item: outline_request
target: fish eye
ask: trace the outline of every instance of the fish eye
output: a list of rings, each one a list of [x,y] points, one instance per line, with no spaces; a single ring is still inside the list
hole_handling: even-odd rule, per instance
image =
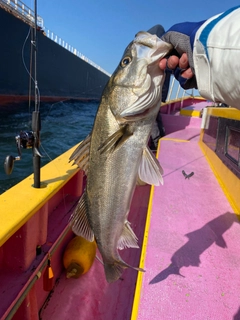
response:
[[[131,62],[131,58],[127,56],[123,58],[120,64],[122,66],[120,67],[125,67]]]

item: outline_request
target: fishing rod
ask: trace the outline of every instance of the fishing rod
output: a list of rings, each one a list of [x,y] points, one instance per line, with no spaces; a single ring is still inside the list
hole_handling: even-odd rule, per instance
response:
[[[21,131],[15,138],[18,152],[18,156],[15,157],[9,154],[5,159],[4,165],[5,173],[9,175],[12,173],[15,161],[21,160],[22,153],[21,152],[21,148],[27,149],[28,148],[32,148],[33,152],[33,166],[34,182],[33,186],[36,188],[40,188],[41,181],[40,180],[40,176],[41,158],[42,156],[39,150],[40,144],[40,138],[41,122],[39,109],[38,96],[37,70],[37,0],[34,0],[34,25],[33,40],[31,41],[31,45],[34,50],[34,91],[35,109],[32,114],[32,131]]]
[[[35,5],[34,9],[35,15],[34,39],[34,66],[35,98],[35,111],[33,111],[32,118],[32,128],[34,137],[33,152],[33,160],[34,182],[34,187],[36,188],[40,188],[40,165],[41,155],[39,151],[40,141],[40,134],[41,126],[40,115],[37,98],[38,98],[38,94],[37,73],[37,21],[37,0],[35,0]]]

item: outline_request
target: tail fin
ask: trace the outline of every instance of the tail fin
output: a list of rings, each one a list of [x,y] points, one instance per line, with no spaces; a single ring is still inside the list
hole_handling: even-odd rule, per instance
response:
[[[104,265],[105,275],[108,282],[111,283],[118,280],[121,276],[125,268],[131,268],[137,271],[145,272],[145,270],[141,268],[133,267],[127,264],[123,261],[115,261],[115,262],[111,264],[109,263],[104,263]]]

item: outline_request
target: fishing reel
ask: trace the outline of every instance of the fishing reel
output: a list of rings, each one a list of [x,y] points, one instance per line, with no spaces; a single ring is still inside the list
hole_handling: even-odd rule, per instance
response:
[[[16,136],[15,137],[17,148],[18,154],[19,155],[15,157],[11,155],[8,155],[5,159],[4,166],[5,172],[8,176],[9,175],[12,173],[14,165],[14,162],[17,161],[21,160],[22,153],[21,150],[22,148],[25,149],[33,148],[34,146],[34,140],[35,140],[33,131],[21,131],[19,132],[21,133]],[[39,155],[41,158],[42,156],[38,149],[34,148],[37,155]]]
[[[32,148],[33,152],[33,166],[34,182],[33,186],[36,188],[40,188],[40,160],[43,156],[41,154],[39,150],[40,144],[40,136],[39,134],[41,129],[40,112],[35,110],[32,114],[32,131],[20,131],[20,134],[15,137],[17,148],[18,154],[19,155],[15,157],[9,154],[5,159],[4,166],[5,172],[8,176],[11,174],[14,166],[14,162],[20,160],[22,155],[21,148],[27,149]]]

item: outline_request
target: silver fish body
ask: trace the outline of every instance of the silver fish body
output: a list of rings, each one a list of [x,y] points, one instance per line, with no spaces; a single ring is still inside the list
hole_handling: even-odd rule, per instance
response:
[[[144,32],[140,32],[125,50],[123,57],[118,67],[110,79],[103,93],[101,101],[95,120],[91,136],[86,143],[81,144],[70,158],[87,172],[87,185],[84,193],[80,200],[71,220],[73,231],[91,241],[95,238],[103,260],[107,282],[116,281],[121,276],[123,269],[130,266],[121,259],[118,250],[127,247],[138,248],[137,239],[127,219],[137,179],[150,184],[159,185],[162,181],[162,168],[148,147],[148,142],[152,127],[158,113],[161,101],[161,92],[164,76],[158,66],[159,60],[170,51],[171,46],[161,40],[154,35]],[[87,166],[86,163],[86,151],[90,145],[87,154]]]

